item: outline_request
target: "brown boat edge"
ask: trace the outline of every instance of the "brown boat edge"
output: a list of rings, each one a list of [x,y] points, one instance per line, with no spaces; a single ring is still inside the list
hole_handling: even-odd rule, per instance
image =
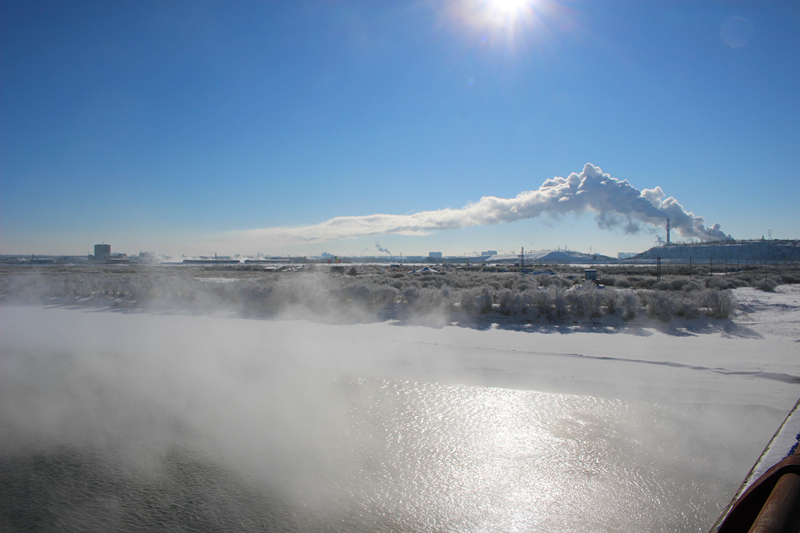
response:
[[[746,478],[738,492],[709,533],[800,533],[800,445],[800,400],[798,400]]]

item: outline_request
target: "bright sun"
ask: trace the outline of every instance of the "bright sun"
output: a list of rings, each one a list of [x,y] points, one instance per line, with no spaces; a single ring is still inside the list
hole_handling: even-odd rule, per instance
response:
[[[533,6],[534,0],[484,0],[481,2],[484,15],[489,22],[496,26],[508,27],[513,26],[530,16]]]
[[[541,39],[547,31],[541,31],[544,27],[544,18],[548,13],[553,11],[556,0],[445,0],[442,4],[449,7],[450,13],[455,19],[477,31],[480,41],[484,44],[490,41],[494,45],[506,44],[513,47],[522,46],[527,39]]]
[[[508,13],[513,13],[517,12],[526,7],[530,4],[530,0],[492,0],[489,2],[493,9],[501,12]]]

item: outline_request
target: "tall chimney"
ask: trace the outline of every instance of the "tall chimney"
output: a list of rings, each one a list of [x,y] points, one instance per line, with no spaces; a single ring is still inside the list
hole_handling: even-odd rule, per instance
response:
[[[669,245],[670,245],[670,220],[671,219],[667,218],[666,233],[666,244]]]

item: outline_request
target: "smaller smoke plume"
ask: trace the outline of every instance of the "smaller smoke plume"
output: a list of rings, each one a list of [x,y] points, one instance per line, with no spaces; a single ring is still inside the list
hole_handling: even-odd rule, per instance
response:
[[[378,241],[376,241],[375,246],[380,252],[383,252],[389,255],[392,255],[390,251],[389,250],[382,247]]]

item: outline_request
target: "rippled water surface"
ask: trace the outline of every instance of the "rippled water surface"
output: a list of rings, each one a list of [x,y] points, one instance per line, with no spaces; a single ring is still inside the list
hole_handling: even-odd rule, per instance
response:
[[[711,436],[703,437],[704,415],[646,403],[501,389],[346,377],[332,383],[333,396],[323,401],[308,392],[298,392],[283,405],[274,399],[247,412],[254,431],[224,432],[210,439],[192,428],[192,409],[186,419],[160,424],[158,439],[143,437],[135,421],[99,436],[5,452],[0,462],[1,526],[8,531],[543,531],[704,531],[712,523],[739,478],[720,467]],[[298,429],[271,415],[261,418],[253,413],[279,411],[284,408],[306,419]],[[303,441],[306,424],[317,427],[313,443]]]

